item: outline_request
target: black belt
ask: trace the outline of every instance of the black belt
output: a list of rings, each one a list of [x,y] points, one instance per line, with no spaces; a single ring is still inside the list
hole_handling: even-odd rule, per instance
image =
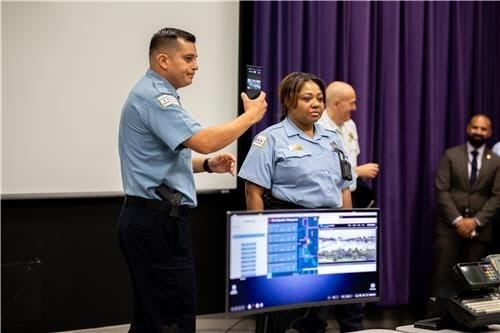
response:
[[[175,217],[183,216],[187,215],[188,210],[188,206],[185,205],[175,206],[172,205],[166,201],[142,198],[143,197],[132,196],[126,195],[124,205],[127,206],[131,206],[135,207],[163,212]]]
[[[264,200],[265,208],[268,209],[298,209],[303,208],[305,207],[289,202],[276,198],[269,193],[271,192],[266,192],[264,196]]]
[[[271,191],[266,191],[264,195],[264,203],[265,209],[311,209],[313,208],[308,208],[294,203],[282,200],[275,197],[269,192]],[[314,207],[320,209],[328,208],[330,207]]]

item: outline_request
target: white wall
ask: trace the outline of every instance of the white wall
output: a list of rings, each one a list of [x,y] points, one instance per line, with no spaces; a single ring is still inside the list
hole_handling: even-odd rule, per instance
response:
[[[200,68],[192,85],[179,90],[183,106],[205,127],[228,121],[237,116],[238,98],[238,52],[239,2],[219,2],[155,2],[151,3],[127,2],[2,2],[2,197],[40,197],[113,195],[122,193],[117,144],[118,123],[122,106],[130,90],[148,67],[147,56],[150,38],[160,28],[171,26],[186,30],[196,35]],[[236,188],[236,178],[229,175],[196,174],[198,190],[217,190]],[[236,143],[225,149],[236,154]]]

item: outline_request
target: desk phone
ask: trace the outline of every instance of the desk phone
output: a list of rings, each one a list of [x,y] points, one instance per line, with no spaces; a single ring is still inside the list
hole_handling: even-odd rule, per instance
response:
[[[495,269],[498,273],[499,275],[500,273],[500,254],[491,254],[493,255],[488,255],[485,259],[490,261],[490,262]]]
[[[447,279],[447,285],[441,290],[436,299],[437,302],[447,314],[451,315],[455,320],[469,328],[473,328],[487,325],[500,323],[500,274],[497,270],[498,260],[500,255],[493,255],[480,262],[460,263],[454,266],[453,270]]]

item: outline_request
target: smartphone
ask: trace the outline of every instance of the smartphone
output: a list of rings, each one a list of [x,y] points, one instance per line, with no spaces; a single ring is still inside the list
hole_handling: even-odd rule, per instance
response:
[[[262,81],[262,67],[254,65],[246,65],[246,93],[250,99],[254,99],[258,97],[261,91]]]

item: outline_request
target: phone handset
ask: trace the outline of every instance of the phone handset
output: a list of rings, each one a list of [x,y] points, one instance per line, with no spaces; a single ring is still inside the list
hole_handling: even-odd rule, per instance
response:
[[[488,255],[485,259],[490,261],[490,262],[499,275],[500,275],[500,254],[490,254],[492,255]]]

